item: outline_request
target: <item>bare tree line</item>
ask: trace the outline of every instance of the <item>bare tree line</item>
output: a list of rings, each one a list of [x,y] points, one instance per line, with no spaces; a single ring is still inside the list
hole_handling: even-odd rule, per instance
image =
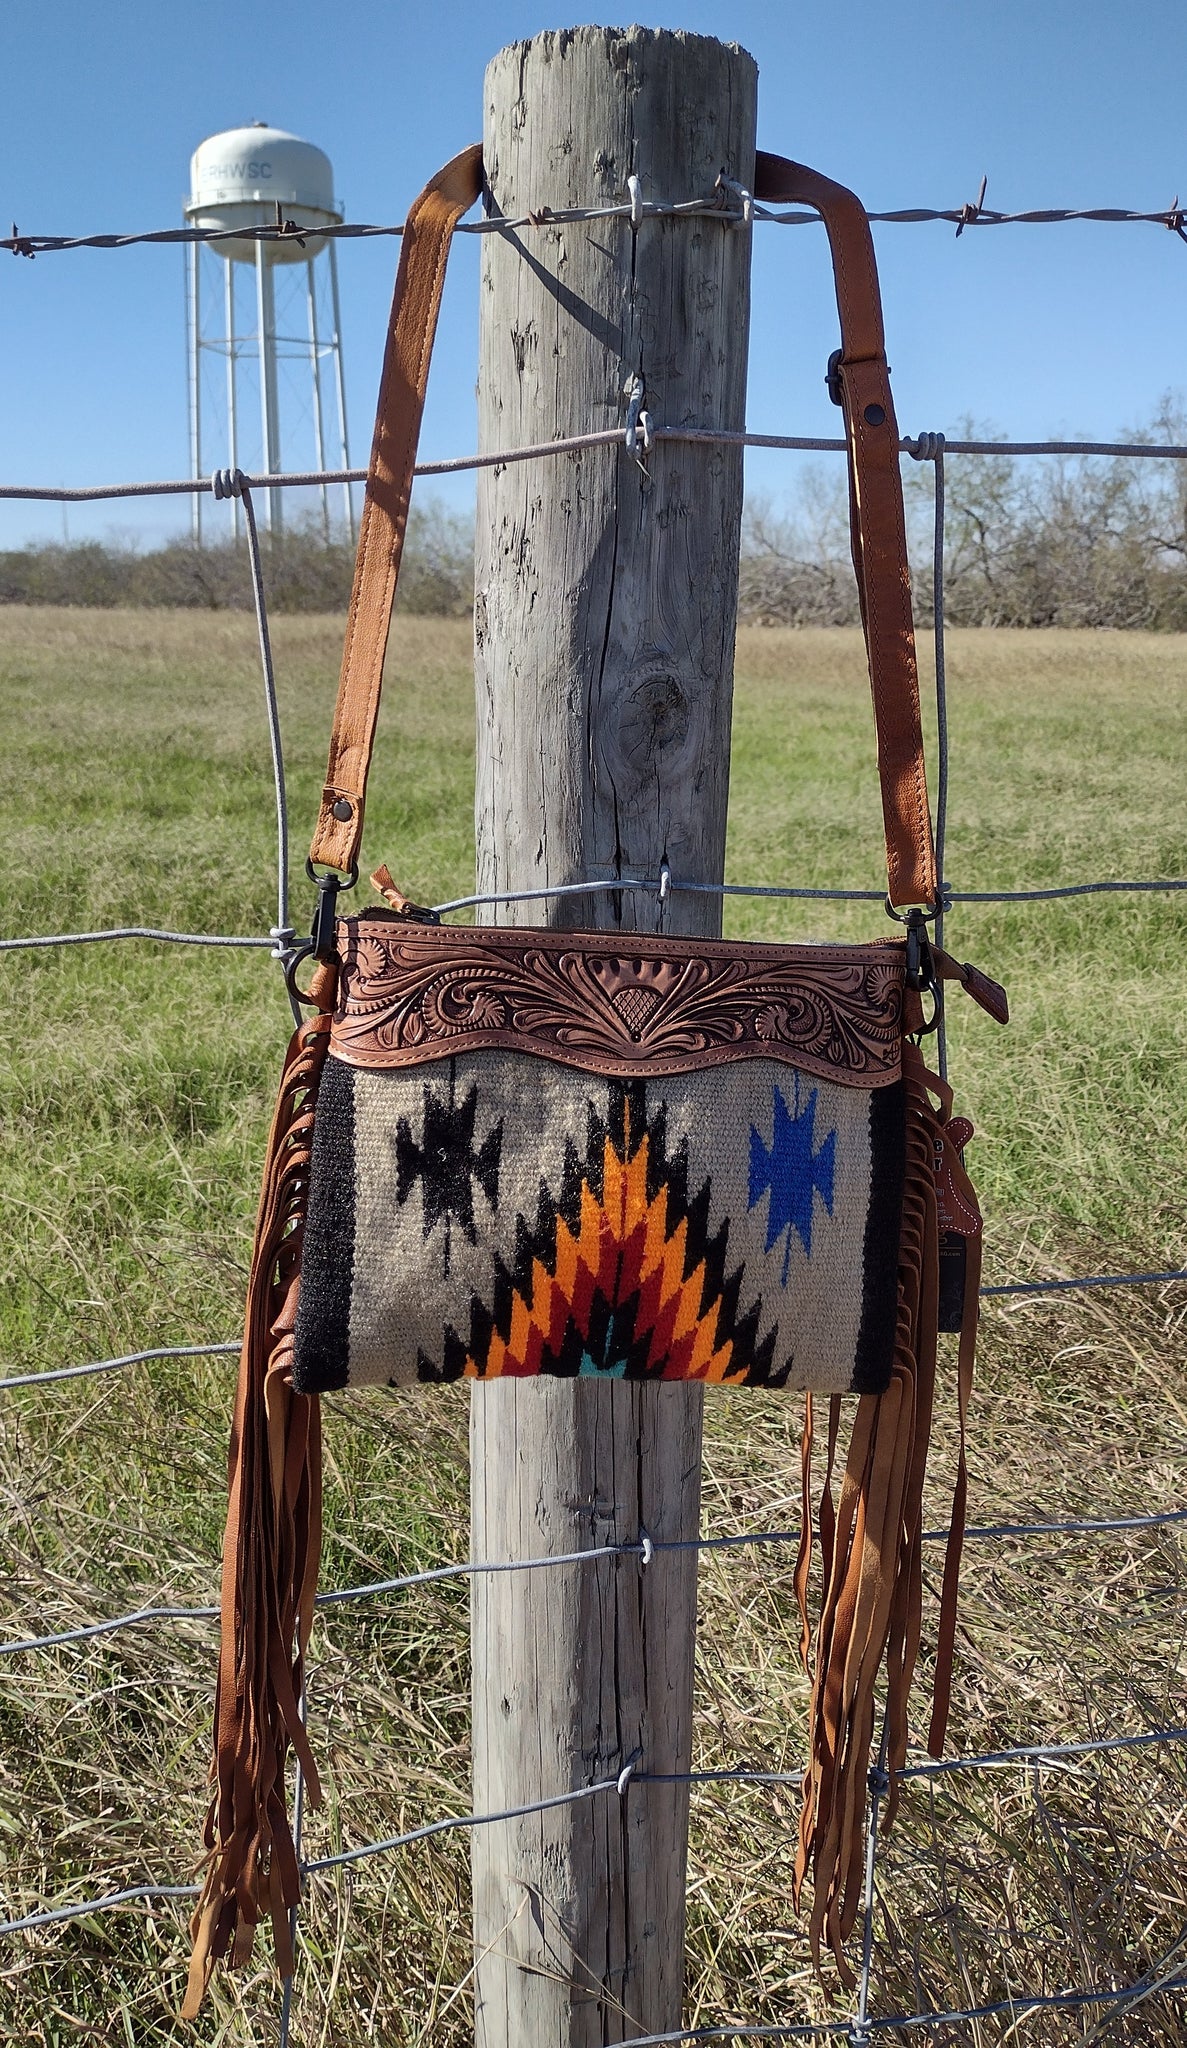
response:
[[[945,613],[953,625],[1054,626],[1187,630],[1187,464],[1174,459],[1019,457],[947,457]],[[750,497],[743,522],[739,614],[743,622],[783,626],[852,624],[857,621],[844,476],[836,464],[807,468],[789,501]],[[149,551],[118,543],[43,544],[0,553],[0,603],[247,608],[252,604],[245,551],[231,540],[203,546],[180,539]],[[473,603],[473,524],[467,515],[426,496],[413,509],[400,584],[400,604],[411,613],[464,617]],[[268,599],[276,611],[326,612],[346,606],[354,565],[350,541],[307,526],[287,530],[269,542]],[[904,466],[917,612],[925,622],[932,608],[931,533],[933,483],[930,465]],[[1168,396],[1147,425],[1123,436],[1155,446],[1187,442],[1187,414]],[[966,421],[960,438],[994,438]]]
[[[1002,456],[946,457],[945,614],[954,625],[1045,626],[1187,630],[1187,463],[1177,460]],[[817,468],[809,472],[794,504],[787,509],[752,498],[745,514],[739,615],[751,622],[790,625],[849,624],[858,620],[856,596],[849,560],[848,515],[843,477]],[[933,480],[929,463],[905,474],[917,614],[925,621],[931,616]],[[1126,431],[1122,438],[1157,446],[1187,442],[1187,415],[1169,396],[1144,428]],[[993,434],[966,421],[955,438],[993,439]]]
[[[198,545],[186,537],[143,552],[130,542],[48,543],[0,553],[0,602],[109,608],[118,606],[250,610],[253,602],[246,544],[229,539]],[[429,496],[412,509],[401,573],[398,602],[405,611],[421,615],[466,616],[473,605],[473,520]],[[323,613],[344,610],[350,596],[355,550],[344,530],[326,537],[319,524],[292,525],[274,536],[263,535],[268,603],[276,612]]]

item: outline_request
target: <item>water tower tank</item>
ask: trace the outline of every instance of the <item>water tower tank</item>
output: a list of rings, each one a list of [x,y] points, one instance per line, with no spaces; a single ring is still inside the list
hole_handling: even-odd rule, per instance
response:
[[[340,223],[343,215],[334,198],[332,163],[321,149],[289,133],[258,123],[216,134],[202,142],[191,157],[190,194],[184,213],[191,225],[216,230],[273,223],[277,201],[285,218],[308,230]],[[306,235],[304,248],[293,242],[228,241],[213,245],[227,259],[254,262],[258,245],[266,261],[278,263],[309,261],[325,244],[316,234]]]

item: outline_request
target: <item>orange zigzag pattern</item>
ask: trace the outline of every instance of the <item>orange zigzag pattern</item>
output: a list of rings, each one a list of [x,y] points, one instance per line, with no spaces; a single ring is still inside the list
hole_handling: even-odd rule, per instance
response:
[[[622,1159],[608,1136],[604,1141],[603,1196],[600,1201],[586,1178],[582,1185],[580,1227],[577,1235],[558,1217],[554,1273],[538,1259],[533,1260],[530,1301],[515,1290],[508,1340],[492,1331],[488,1357],[482,1369],[468,1356],[463,1370],[469,1377],[534,1376],[542,1372],[544,1357],[558,1352],[570,1319],[582,1335],[588,1331],[591,1309],[598,1293],[612,1306],[639,1295],[634,1325],[635,1339],[649,1338],[648,1365],[658,1378],[722,1383],[744,1381],[746,1370],[731,1373],[733,1341],[717,1342],[720,1301],[702,1305],[706,1263],[702,1260],[684,1277],[688,1223],[683,1217],[669,1236],[667,1187],[648,1200],[647,1177],[650,1141],[646,1134],[631,1158]]]

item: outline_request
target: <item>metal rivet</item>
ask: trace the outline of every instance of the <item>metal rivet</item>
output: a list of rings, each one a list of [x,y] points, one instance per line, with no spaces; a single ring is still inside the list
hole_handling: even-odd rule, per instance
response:
[[[863,416],[866,423],[872,426],[879,426],[885,422],[886,416],[884,408],[878,404],[874,403],[867,406],[864,410]]]
[[[335,819],[341,822],[347,822],[351,820],[354,814],[354,807],[350,800],[344,798],[340,798],[333,803],[332,814]]]

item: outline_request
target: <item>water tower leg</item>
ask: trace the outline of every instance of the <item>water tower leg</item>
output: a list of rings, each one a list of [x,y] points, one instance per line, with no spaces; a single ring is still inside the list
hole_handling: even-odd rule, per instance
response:
[[[194,242],[188,247],[187,306],[188,398],[191,470],[194,479],[202,477],[200,415],[200,370],[201,348],[200,307],[200,269],[201,243]],[[191,500],[191,532],[194,543],[200,546],[202,538],[202,494],[194,493]]]
[[[228,458],[232,470],[238,467],[237,403],[237,350],[235,316],[235,264],[228,260],[225,264],[225,318],[227,361]],[[231,502],[234,539],[239,542],[241,528],[241,516],[240,501],[234,498]]]
[[[323,472],[327,468],[321,378],[321,350],[318,331],[316,274],[314,260],[310,258],[306,263],[308,315],[312,377],[312,388],[316,467]],[[328,545],[330,537],[330,522],[328,488],[323,482],[320,490],[324,539]]]
[[[264,242],[256,242],[257,321],[258,328],[262,442],[265,474],[273,475],[279,472],[280,466],[274,278]],[[269,530],[273,533],[280,532],[283,524],[282,491],[272,487],[267,493]]]
[[[332,344],[335,368],[338,404],[341,465],[345,470],[350,467],[341,335],[341,326],[336,249],[335,240],[329,239],[328,246],[332,306],[333,338]],[[343,485],[346,518],[349,539],[352,545],[355,539],[355,522],[351,484],[347,483]]]

